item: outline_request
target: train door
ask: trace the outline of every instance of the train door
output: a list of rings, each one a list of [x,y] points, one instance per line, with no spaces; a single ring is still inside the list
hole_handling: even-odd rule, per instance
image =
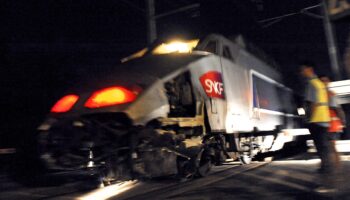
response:
[[[244,75],[244,70],[240,66],[235,63],[234,53],[237,51],[234,47],[227,44],[223,43],[221,50],[221,63],[225,88],[226,101],[227,105],[226,126],[226,132],[229,133],[249,131],[249,118],[247,112],[247,101],[245,93],[247,90],[246,86],[248,85],[246,82],[246,78]]]
[[[254,127],[258,127],[261,121],[260,98],[258,94],[258,87],[256,82],[255,71],[253,70],[254,66],[259,65],[255,61],[254,57],[248,53],[244,49],[240,49],[237,56],[236,63],[243,68],[243,72],[244,71],[240,77],[244,77],[242,81],[242,89],[244,90],[243,97],[245,101],[243,105],[244,107],[246,123],[246,130],[243,132],[250,132],[254,130]]]
[[[210,127],[213,132],[220,132],[225,131],[226,106],[225,87],[223,83],[223,74],[221,65],[220,61],[220,57],[212,55],[208,60],[207,58],[206,63],[201,64],[200,81],[201,84],[207,97],[206,102],[207,111]],[[202,49],[205,51],[213,53],[218,55],[220,45],[219,41],[215,39],[212,39],[207,41],[204,45]]]

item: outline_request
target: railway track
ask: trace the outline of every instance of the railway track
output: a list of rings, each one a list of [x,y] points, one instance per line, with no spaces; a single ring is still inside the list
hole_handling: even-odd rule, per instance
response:
[[[115,184],[105,187],[92,190],[87,190],[84,185],[86,182],[82,181],[56,186],[43,186],[29,187],[14,183],[9,180],[2,180],[3,189],[0,193],[0,199],[12,200],[19,199],[29,199],[33,200],[44,199],[71,200],[71,199],[84,200],[112,199],[115,200],[155,199],[162,199],[182,193],[200,188],[206,185],[212,184],[236,175],[265,165],[267,163],[259,162],[254,162],[248,165],[240,165],[239,162],[230,162],[223,165],[213,167],[211,173],[206,177],[200,178],[196,178],[192,180],[183,182],[169,178],[143,181],[129,181]],[[5,187],[4,183],[11,186],[12,187]]]
[[[145,199],[143,200],[154,199],[163,199],[185,192],[197,189],[207,185],[215,183],[233,176],[265,165],[267,163],[258,162],[248,165],[241,165],[237,163],[228,163],[222,166],[214,167],[213,171],[206,177],[195,179],[189,181],[183,182],[164,180],[141,182],[129,182],[124,185],[114,185],[92,191],[87,194],[77,197],[76,195],[75,199],[87,200],[90,199],[99,199],[128,200]]]

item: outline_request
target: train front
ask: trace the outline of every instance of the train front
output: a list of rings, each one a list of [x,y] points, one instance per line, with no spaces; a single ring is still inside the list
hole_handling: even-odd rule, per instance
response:
[[[168,44],[164,43],[149,49],[145,49],[124,59],[122,64],[103,76],[91,74],[85,82],[75,86],[53,106],[48,117],[38,128],[39,132],[40,156],[50,172],[82,173],[99,177],[106,183],[115,180],[127,180],[139,177],[152,177],[174,175],[188,176],[194,172],[193,165],[201,151],[201,142],[189,148],[184,143],[187,137],[172,130],[164,129],[159,119],[167,118],[171,108],[166,87],[166,78],[178,74],[189,64],[204,56],[189,53],[199,40],[188,41],[188,42]]]

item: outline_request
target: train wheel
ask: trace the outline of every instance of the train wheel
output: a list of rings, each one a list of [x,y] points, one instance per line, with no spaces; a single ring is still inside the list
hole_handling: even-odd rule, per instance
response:
[[[199,163],[197,160],[197,175],[200,177],[204,177],[208,175],[212,167],[212,160],[210,156],[210,155],[207,154],[206,151],[203,150],[198,156],[199,158]]]
[[[242,164],[250,164],[252,160],[252,157],[249,155],[247,154],[243,154],[239,156],[239,159]]]
[[[212,165],[211,160],[206,160],[208,161],[204,161],[203,164],[202,162],[198,168],[197,172],[198,176],[203,177],[207,176],[209,173],[212,167]]]

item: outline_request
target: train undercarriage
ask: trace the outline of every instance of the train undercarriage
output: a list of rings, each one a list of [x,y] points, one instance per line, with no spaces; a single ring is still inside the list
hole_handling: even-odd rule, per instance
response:
[[[110,114],[96,114],[74,119],[68,119],[53,121],[50,130],[41,132],[39,136],[41,151],[41,156],[50,172],[83,172],[88,175],[98,177],[104,185],[117,181],[171,176],[183,180],[191,179],[196,176],[206,176],[213,165],[219,165],[229,158],[238,159],[244,164],[248,164],[253,156],[260,151],[257,137],[231,137],[227,134],[215,133],[210,134],[206,132],[203,116],[180,118],[172,118],[153,120],[145,126],[133,126],[125,114]],[[239,148],[232,140],[238,140]]]
[[[91,175],[102,177],[102,181],[106,184],[116,180],[120,181],[133,179],[161,177],[164,176],[174,176],[183,179],[187,179],[196,176],[205,176],[209,171],[212,164],[220,164],[228,157],[223,152],[224,147],[222,138],[218,135],[203,135],[203,126],[199,126],[186,127],[186,123],[195,124],[195,118],[173,118],[165,121],[157,120],[151,122],[146,126],[132,126],[130,122],[125,116],[117,114],[110,114],[106,115],[92,115],[77,119],[69,119],[54,121],[49,131],[44,131],[39,134],[41,156],[50,172],[60,172],[64,171],[71,172],[85,172]]]

